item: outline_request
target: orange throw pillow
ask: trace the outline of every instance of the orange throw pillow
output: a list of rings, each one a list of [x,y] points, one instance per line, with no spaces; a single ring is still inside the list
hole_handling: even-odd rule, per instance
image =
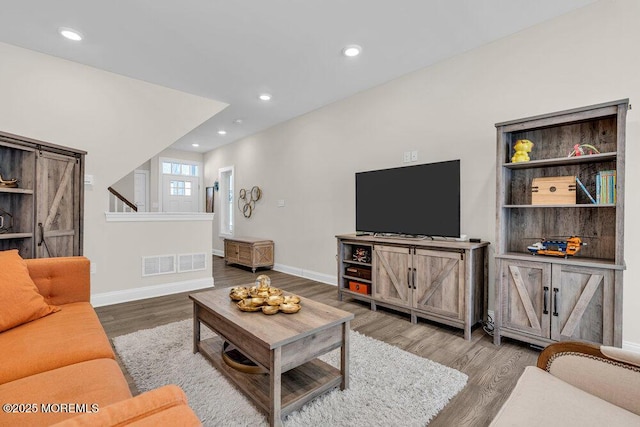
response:
[[[60,310],[60,308],[46,303],[29,274],[26,263],[19,254],[17,250],[0,251],[0,332],[39,318]]]

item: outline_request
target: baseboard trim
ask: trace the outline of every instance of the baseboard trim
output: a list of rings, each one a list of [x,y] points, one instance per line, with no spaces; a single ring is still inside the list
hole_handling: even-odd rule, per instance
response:
[[[275,263],[273,270],[281,272],[288,274],[324,283],[332,285],[337,286],[337,279],[335,276],[317,272]]]
[[[633,342],[627,341],[623,341],[622,344],[622,348],[625,350],[634,351],[632,352],[640,353],[640,344]]]
[[[304,269],[276,263],[273,267],[273,270],[281,272],[295,276],[305,278],[323,283],[332,285],[337,286],[337,279],[335,276],[317,272]],[[215,249],[212,249],[212,254],[219,257],[224,258],[224,251]]]
[[[191,291],[214,287],[214,278],[207,278],[190,280],[136,288],[124,290],[100,293],[91,296],[91,304],[95,307],[105,306],[144,299],[168,295],[178,293]]]

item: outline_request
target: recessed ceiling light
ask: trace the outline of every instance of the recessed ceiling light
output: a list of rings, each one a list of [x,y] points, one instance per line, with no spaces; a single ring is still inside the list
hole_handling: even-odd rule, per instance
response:
[[[241,125],[243,122],[243,120],[241,119],[236,119],[232,122],[237,125]]]
[[[192,146],[194,147],[198,147],[201,146],[197,143],[193,143]]]
[[[70,28],[62,27],[60,28],[59,29],[59,33],[64,37],[70,40],[77,41],[81,41],[83,38],[82,34],[75,30]]]
[[[267,101],[271,100],[272,96],[273,95],[266,93],[264,93],[259,95],[259,99],[263,101]]]
[[[353,57],[357,56],[361,53],[362,49],[361,46],[357,45],[349,45],[344,47],[342,51],[343,55],[349,57]]]
[[[220,135],[225,135],[228,133],[224,130],[219,130],[217,133]]]

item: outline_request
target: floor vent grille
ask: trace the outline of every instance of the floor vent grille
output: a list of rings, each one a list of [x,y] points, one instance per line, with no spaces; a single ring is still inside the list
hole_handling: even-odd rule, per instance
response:
[[[206,269],[206,253],[197,253],[195,254],[182,254],[178,255],[178,271],[181,272],[198,271]]]
[[[154,256],[142,257],[142,277],[149,276],[165,274],[171,274],[176,272],[176,255],[162,255],[160,256]]]

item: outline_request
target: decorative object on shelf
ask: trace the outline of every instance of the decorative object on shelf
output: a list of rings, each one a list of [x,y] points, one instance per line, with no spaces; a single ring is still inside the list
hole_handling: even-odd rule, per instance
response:
[[[238,206],[240,210],[243,214],[245,218],[250,218],[255,205],[256,201],[260,200],[261,196],[261,189],[257,186],[253,186],[249,192],[245,189],[240,189],[239,194],[238,202]]]
[[[255,363],[248,358],[233,345],[227,341],[225,341],[222,350],[222,358],[226,364],[239,371],[251,374],[266,374],[268,371]]]
[[[219,190],[219,181],[216,180],[214,183],[213,187],[215,192],[218,192]]]
[[[0,209],[0,234],[2,234],[7,233],[11,231],[13,227],[13,215],[6,211],[1,208]]]
[[[360,293],[366,295],[371,295],[371,289],[369,284],[362,283],[354,281],[350,281],[349,280],[348,285],[349,290],[355,292]]]
[[[357,247],[354,251],[352,257],[353,261],[355,261],[367,263],[371,262],[371,253],[369,249],[362,247]]]
[[[597,148],[590,144],[576,144],[573,146],[573,150],[569,153],[568,157],[580,156],[585,155],[600,154],[600,152]]]
[[[580,179],[577,176],[576,178],[576,182],[586,196],[588,197],[592,204],[596,204],[597,203]]]
[[[2,175],[0,173],[0,187],[10,188],[14,188],[18,187],[18,180],[14,178],[15,179],[9,179],[7,180],[3,179]]]
[[[562,176],[560,177],[539,177],[533,179],[531,189],[531,205],[576,204],[576,176]]]
[[[588,244],[584,243],[580,237],[573,236],[565,240],[550,240],[542,239],[541,241],[527,247],[527,250],[534,255],[544,255],[568,258],[570,256],[574,256],[580,251],[581,247]]]
[[[515,153],[512,158],[512,163],[525,162],[530,161],[530,158],[528,154],[532,151],[534,144],[533,142],[527,139],[521,139],[517,140],[514,146]]]
[[[596,191],[596,204],[615,204],[617,196],[617,178],[615,170],[604,170],[598,172],[595,177]]]
[[[270,286],[272,280],[266,275],[261,275],[256,278],[255,285],[251,287],[241,286],[231,288],[229,296],[233,301],[237,301],[236,305],[241,311],[250,312],[254,312],[261,311],[265,314],[270,315],[275,314],[281,311],[289,314],[298,312],[301,308],[300,303],[300,297],[293,295],[283,295],[283,290]]]

